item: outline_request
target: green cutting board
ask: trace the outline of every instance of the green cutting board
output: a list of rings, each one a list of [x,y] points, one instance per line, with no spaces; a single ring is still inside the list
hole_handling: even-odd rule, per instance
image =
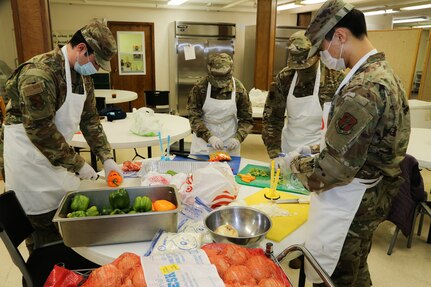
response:
[[[257,176],[256,179],[248,183],[241,180],[241,178],[237,175],[235,177],[236,182],[242,185],[244,185],[264,188],[266,187],[270,187],[270,168],[266,166],[262,166],[258,165],[248,164],[237,174],[246,174],[249,173],[251,169],[255,168],[266,171],[268,175],[264,177],[260,176]],[[282,179],[281,177],[277,186],[277,190],[282,191],[291,192],[299,194],[303,194],[308,195],[309,191],[305,189],[301,182],[291,173],[287,173]]]

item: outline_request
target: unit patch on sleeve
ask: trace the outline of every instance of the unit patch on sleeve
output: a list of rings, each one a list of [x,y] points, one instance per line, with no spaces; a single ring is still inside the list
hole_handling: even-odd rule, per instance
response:
[[[352,129],[357,123],[358,122],[356,118],[351,114],[349,112],[345,112],[342,117],[340,117],[337,121],[337,123],[336,128],[338,133],[341,134],[347,135],[351,133]]]
[[[43,92],[43,84],[40,82],[36,83],[34,83],[27,85],[23,87],[23,94],[26,96],[31,96],[37,94],[39,94]]]
[[[38,83],[34,83],[24,86],[22,89],[24,96],[28,97],[31,107],[34,110],[39,110],[43,109],[45,104],[42,95],[43,91],[43,83],[39,82]]]

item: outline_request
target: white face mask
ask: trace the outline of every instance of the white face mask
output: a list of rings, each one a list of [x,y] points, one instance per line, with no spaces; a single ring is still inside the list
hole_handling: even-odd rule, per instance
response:
[[[344,70],[346,68],[344,59],[341,56],[343,51],[344,45],[343,43],[340,51],[340,55],[339,59],[333,58],[329,52],[329,49],[333,40],[334,39],[332,39],[327,49],[323,51],[320,51],[320,57],[322,62],[330,69],[340,71],[340,70]]]

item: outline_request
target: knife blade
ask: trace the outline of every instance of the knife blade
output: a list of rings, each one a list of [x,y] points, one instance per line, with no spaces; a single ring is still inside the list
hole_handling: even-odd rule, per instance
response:
[[[280,199],[275,201],[276,204],[306,204],[310,203],[310,200],[308,199],[297,198],[293,199]]]
[[[197,155],[192,155],[188,153],[184,152],[170,152],[176,156],[185,157],[183,158],[188,158],[199,161],[208,161],[208,160],[202,157],[196,156]]]
[[[208,161],[207,159],[194,155],[188,155],[187,158],[188,158],[199,161]]]

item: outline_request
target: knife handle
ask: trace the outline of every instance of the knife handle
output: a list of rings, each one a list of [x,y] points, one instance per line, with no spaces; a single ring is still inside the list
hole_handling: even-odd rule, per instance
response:
[[[173,154],[177,156],[186,157],[190,156],[189,155],[189,153],[187,152],[175,151],[171,151],[171,154]]]

